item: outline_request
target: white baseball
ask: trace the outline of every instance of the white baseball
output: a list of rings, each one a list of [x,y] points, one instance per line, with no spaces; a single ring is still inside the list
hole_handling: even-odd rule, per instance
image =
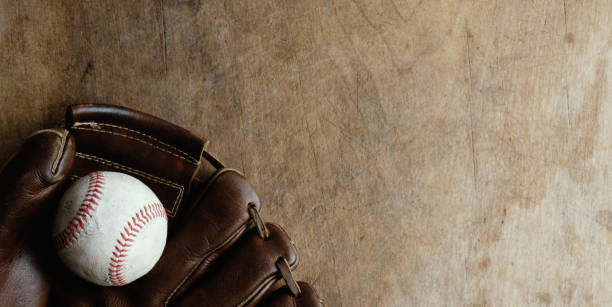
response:
[[[131,176],[115,172],[94,172],[77,180],[66,192],[61,199],[52,230],[53,242],[59,256],[69,269],[79,276],[93,283],[104,286],[120,286],[134,281],[150,271],[159,259],[165,246],[167,231],[167,217],[164,207],[151,189],[139,180]]]

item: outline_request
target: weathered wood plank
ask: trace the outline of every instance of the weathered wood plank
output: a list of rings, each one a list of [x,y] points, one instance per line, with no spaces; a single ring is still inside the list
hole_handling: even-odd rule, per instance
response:
[[[609,29],[611,8],[606,1],[401,1],[397,0],[277,1],[52,1],[0,1],[0,158],[5,159],[31,131],[59,121],[67,104],[77,102],[115,103],[140,109],[184,126],[211,139],[213,149],[227,163],[245,171],[265,202],[264,217],[283,222],[304,256],[298,277],[312,281],[329,306],[483,305],[603,305],[611,300],[612,209],[608,175],[612,107],[609,96],[612,34]]]

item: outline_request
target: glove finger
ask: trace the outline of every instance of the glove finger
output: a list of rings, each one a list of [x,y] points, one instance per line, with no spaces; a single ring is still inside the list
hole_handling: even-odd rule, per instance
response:
[[[201,276],[182,296],[178,297],[175,302],[177,306],[254,306],[265,294],[267,290],[281,278],[278,262],[285,262],[288,270],[296,267],[298,262],[297,254],[288,236],[281,227],[273,224],[267,224],[269,232],[268,239],[262,239],[258,234],[256,229],[252,229],[247,233],[226,253],[211,265],[208,271]]]
[[[75,147],[73,139],[66,130],[60,129],[40,130],[26,140],[19,151],[8,161],[0,174],[0,235],[3,247],[11,247],[15,242],[16,238],[15,233],[20,233],[27,228],[29,222],[48,202],[52,196],[60,187],[70,170],[74,161]]]
[[[255,210],[259,210],[259,200],[256,194],[243,176],[234,170],[225,169],[217,173],[211,180],[209,185],[205,188],[196,204],[183,219],[177,222],[173,231],[169,234],[166,246],[160,260],[152,270],[141,279],[130,285],[136,289],[156,289],[154,293],[141,299],[152,302],[167,302],[174,296],[179,294],[193,282],[221,254],[233,245],[236,241],[252,224],[248,206],[252,206]]]
[[[261,307],[322,307],[323,305],[315,290],[307,283],[299,281],[301,282],[297,282],[300,292],[298,295],[293,295],[288,286],[284,286],[273,292],[263,301],[256,306]]]

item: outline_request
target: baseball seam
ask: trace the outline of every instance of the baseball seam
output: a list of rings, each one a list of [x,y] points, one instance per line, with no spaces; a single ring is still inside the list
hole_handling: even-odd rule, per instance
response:
[[[103,193],[105,181],[105,175],[101,172],[95,172],[88,174],[89,178],[87,191],[74,217],[68,222],[68,226],[53,238],[53,244],[56,249],[60,250],[68,247],[76,241],[85,227],[89,219],[93,217],[93,214],[99,205],[98,201],[100,201]]]
[[[108,276],[111,283],[116,286],[120,286],[127,283],[124,275],[126,272],[126,259],[129,249],[132,245],[138,234],[142,231],[144,227],[154,219],[159,218],[163,218],[167,221],[166,211],[163,205],[159,203],[152,204],[148,204],[141,209],[124,224],[123,230],[116,241],[109,264],[108,271]]]

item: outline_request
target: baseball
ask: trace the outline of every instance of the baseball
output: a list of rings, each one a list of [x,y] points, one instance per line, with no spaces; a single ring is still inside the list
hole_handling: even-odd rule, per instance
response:
[[[160,258],[165,245],[167,233],[167,218],[165,209],[152,190],[139,180],[126,174],[115,172],[93,172],[77,180],[66,192],[61,199],[54,222],[52,233],[52,240],[59,256],[68,268],[79,276],[93,283],[104,286],[119,286],[127,284],[139,278],[149,272]]]

